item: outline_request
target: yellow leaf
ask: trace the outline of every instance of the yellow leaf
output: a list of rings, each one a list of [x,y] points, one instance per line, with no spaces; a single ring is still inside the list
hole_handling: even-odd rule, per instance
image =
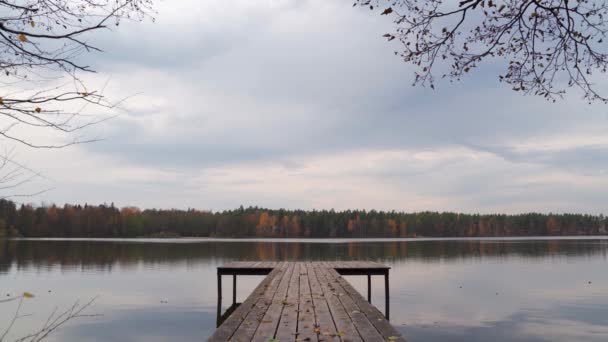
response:
[[[40,107],[36,107],[35,110],[36,113],[40,113],[41,112],[41,108]]]
[[[33,298],[34,296],[34,295],[28,292],[24,292],[23,295],[24,298]]]
[[[35,22],[32,20],[30,24],[31,24],[31,27],[35,27]]]
[[[22,42],[25,42],[27,39],[25,35],[24,34],[20,34],[19,36],[19,40]]]

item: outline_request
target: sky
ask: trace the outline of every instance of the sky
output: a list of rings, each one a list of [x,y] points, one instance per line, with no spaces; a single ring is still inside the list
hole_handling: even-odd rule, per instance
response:
[[[86,130],[85,135],[103,140],[58,150],[34,150],[15,145],[18,160],[44,176],[27,185],[31,189],[49,189],[41,194],[16,200],[35,203],[114,203],[118,206],[220,210],[252,205],[272,208],[331,209],[424,210],[490,213],[551,212],[605,213],[608,200],[608,105],[585,103],[575,91],[556,103],[517,93],[497,81],[504,64],[488,64],[458,83],[439,82],[434,89],[412,86],[414,69],[393,53],[400,48],[398,41],[387,42],[382,35],[395,29],[389,18],[340,0],[228,1],[171,0],[156,3],[156,22],[128,23],[90,38],[105,51],[80,57],[99,72],[87,78],[91,87],[107,84],[103,92],[108,98],[125,99],[120,116]],[[598,87],[608,92],[608,84],[600,77]]]

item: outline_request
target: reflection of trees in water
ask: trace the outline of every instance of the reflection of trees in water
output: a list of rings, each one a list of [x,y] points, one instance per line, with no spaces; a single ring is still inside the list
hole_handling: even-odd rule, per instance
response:
[[[87,270],[111,271],[118,266],[122,268],[137,267],[142,264],[148,265],[180,263],[193,264],[202,262],[209,263],[219,263],[229,260],[340,260],[357,259],[387,261],[404,261],[408,259],[427,261],[456,261],[474,258],[486,258],[521,257],[530,258],[596,256],[606,257],[608,253],[608,240],[545,240],[529,241],[515,240],[507,241],[473,240],[447,241],[443,240],[425,241],[360,242],[334,243],[310,243],[259,241],[238,242],[158,243],[103,241],[0,240],[0,272],[8,271],[14,267],[19,270],[24,269],[42,269],[56,267]]]

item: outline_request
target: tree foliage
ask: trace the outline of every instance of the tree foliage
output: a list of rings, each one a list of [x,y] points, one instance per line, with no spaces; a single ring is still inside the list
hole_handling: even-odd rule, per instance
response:
[[[458,80],[484,62],[495,60],[505,61],[506,67],[498,79],[512,86],[513,90],[541,96],[553,101],[563,96],[567,88],[574,87],[581,90],[586,100],[608,103],[608,97],[601,94],[594,83],[593,72],[605,73],[608,65],[607,45],[605,41],[608,30],[608,6],[604,0],[465,0],[455,1],[433,0],[357,0],[356,5],[368,6],[372,9],[380,7],[382,14],[392,16],[397,26],[396,32],[384,35],[390,40],[399,39],[404,49],[399,53],[403,60],[418,66],[414,83],[434,87],[438,61],[444,61],[448,66],[440,72],[442,78]]]
[[[422,212],[414,213],[355,210],[338,211],[330,210],[275,210],[253,207],[217,212],[194,210],[161,210],[153,209],[143,210],[133,207],[117,208],[113,205],[73,205],[37,207],[22,205],[18,208],[13,201],[0,200],[0,236],[51,237],[176,237],[180,236],[201,237],[257,237],[280,238],[372,238],[427,237],[530,236],[595,235],[607,234],[606,219],[602,216],[575,214],[549,214],[531,213],[515,215],[491,214],[463,214],[447,212]]]

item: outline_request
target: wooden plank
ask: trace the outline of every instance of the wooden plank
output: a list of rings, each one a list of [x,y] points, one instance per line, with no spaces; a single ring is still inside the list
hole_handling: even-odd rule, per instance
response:
[[[276,264],[275,262],[265,261],[266,262],[262,262],[258,267],[265,268],[274,268]]]
[[[258,295],[256,303],[251,308],[235,332],[231,339],[231,341],[241,342],[250,341],[253,337],[269,307],[280,283],[281,279],[285,277],[285,268],[280,268],[284,271],[273,278],[263,292]]]
[[[317,274],[321,265],[317,263],[308,263],[306,266],[308,271],[314,310],[316,319],[316,326],[314,330],[318,335],[325,333],[329,334],[329,333],[337,331],[337,329],[334,322],[324,293],[319,280]],[[326,335],[319,336],[319,341],[324,340]]]
[[[235,331],[240,325],[248,313],[256,303],[259,296],[264,294],[269,283],[276,277],[282,274],[282,270],[278,268],[275,268],[254,290],[250,296],[246,299],[214,333],[209,339],[208,341],[228,341]]]
[[[241,262],[233,261],[235,262],[230,262],[221,266],[220,268],[237,268],[246,267],[253,264],[253,262]]]
[[[299,312],[298,321],[298,330],[297,341],[317,341],[317,334],[315,330],[316,326],[316,321],[313,304],[312,293],[309,277],[309,270],[306,264],[302,264],[300,270]]]
[[[225,264],[218,268],[223,269],[241,269],[256,268],[256,266],[260,264],[260,262],[244,261],[246,262],[240,261],[236,262],[231,262],[227,264]]]
[[[265,342],[274,337],[279,323],[286,298],[290,281],[295,266],[293,263],[289,263],[289,267],[282,278],[279,286],[273,299],[271,304],[259,325],[252,340],[258,342]]]
[[[367,316],[363,314],[359,306],[357,306],[349,293],[344,289],[342,284],[337,280],[340,276],[334,269],[325,269],[324,272],[327,277],[330,286],[334,288],[336,293],[339,294],[338,299],[341,303],[349,317],[352,323],[361,336],[363,341],[380,341],[384,340],[373,324],[372,324]]]
[[[218,268],[218,274],[223,270],[229,274],[268,274],[241,306],[238,307],[216,331],[209,341],[248,341],[265,342],[274,337],[280,341],[312,341],[316,342],[341,341],[406,341],[403,337],[394,329],[379,310],[367,302],[363,296],[339,274],[339,270],[345,274],[360,275],[377,274],[385,274],[390,267],[371,261],[290,262],[249,261],[247,262],[231,262]]]
[[[280,320],[275,337],[278,341],[294,341],[296,336],[298,319],[299,297],[299,289],[300,263],[294,263],[294,270],[291,276],[287,296],[283,304],[283,308]]]
[[[403,342],[406,341],[401,335],[390,323],[378,309],[366,301],[356,289],[341,276],[336,278],[343,288],[350,296],[360,309],[360,310],[368,319],[385,340],[391,339],[391,341],[399,341]]]
[[[331,285],[327,275],[328,267],[322,267],[317,269],[317,276],[327,302],[337,330],[330,332],[322,332],[323,337],[330,341],[334,339],[338,340],[342,339],[343,340],[347,339],[350,341],[363,341],[338,298],[341,295],[345,295],[345,293],[337,292]]]
[[[393,341],[406,341],[395,329],[379,310],[374,306],[368,303],[365,299],[348,281],[338,274],[336,278],[343,288],[351,297],[360,309],[383,337],[385,340],[390,338]],[[380,264],[374,264],[374,266],[380,265],[380,268],[385,269],[389,269],[391,268]],[[370,269],[366,267],[365,269],[360,269],[362,273]],[[363,266],[369,266],[368,264]]]

